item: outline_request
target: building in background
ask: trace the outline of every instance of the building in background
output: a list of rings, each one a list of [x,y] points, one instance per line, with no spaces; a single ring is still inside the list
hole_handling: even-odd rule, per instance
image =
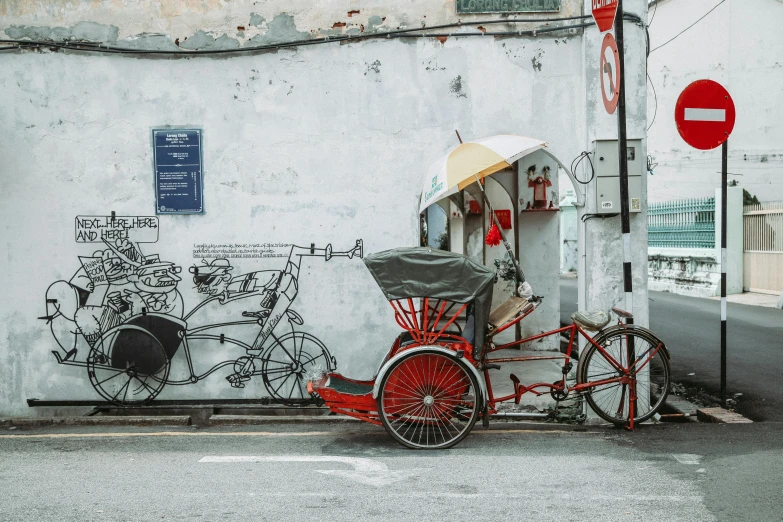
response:
[[[728,146],[728,177],[762,201],[783,201],[783,55],[783,3],[779,0],[653,0],[649,8],[649,28],[650,50],[648,61],[648,114],[649,200],[653,202],[691,198],[712,197],[714,189],[720,186],[721,150],[699,151],[687,145],[678,134],[674,120],[674,109],[678,96],[687,85],[698,79],[710,79],[722,84],[730,92],[736,106],[736,121]]]

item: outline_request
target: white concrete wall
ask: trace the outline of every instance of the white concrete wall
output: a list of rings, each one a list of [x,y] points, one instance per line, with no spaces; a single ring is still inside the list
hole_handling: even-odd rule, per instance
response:
[[[534,189],[528,186],[528,167],[535,165],[537,174],[541,174],[545,166],[549,166],[552,186],[547,188],[547,196],[551,202],[552,193],[558,186],[558,168],[553,159],[542,151],[538,151],[518,161],[518,169],[520,197],[525,202],[519,215],[519,228],[517,235],[519,242],[519,259],[526,277],[536,294],[546,297],[536,311],[519,324],[522,338],[557,329],[560,325],[559,278],[559,211],[523,211],[527,203],[533,199]],[[543,338],[522,346],[523,349],[544,350],[559,350],[559,336],[555,335]]]
[[[717,0],[663,0],[650,8],[650,45],[652,50],[648,62],[650,80],[654,89],[648,91],[647,106],[649,131],[648,151],[657,165],[649,181],[649,199],[653,202],[675,199],[713,196],[713,189],[720,186],[721,148],[701,152],[687,145],[678,134],[673,115],[677,98],[686,86],[697,79],[710,79],[720,83],[731,93],[736,109],[736,123],[729,141],[728,171],[732,179],[763,201],[783,200],[783,184],[779,181],[783,166],[783,127],[780,123],[783,100],[783,40],[780,33],[783,26],[783,3],[779,0],[727,0],[694,26],[660,49],[656,49],[685,29],[718,4]]]
[[[561,200],[560,205],[560,273],[576,272],[578,264],[578,221],[577,208],[573,205],[576,199],[571,193]]]
[[[721,189],[715,189],[714,194],[716,203],[715,218],[715,233],[716,245],[714,249],[656,248],[649,248],[649,266],[648,277],[649,289],[699,297],[720,296],[721,272]],[[744,269],[743,240],[744,229],[743,218],[743,195],[741,187],[728,187],[727,228],[727,294],[742,293]]]
[[[363,238],[366,253],[418,243],[417,203],[425,167],[455,143],[454,128],[467,139],[500,133],[517,133],[546,139],[553,154],[570,159],[584,148],[584,86],[580,35],[548,37],[397,40],[310,46],[263,54],[165,59],[59,52],[5,52],[0,55],[0,211],[4,265],[0,282],[5,297],[0,307],[0,414],[31,415],[24,399],[96,399],[84,369],[58,366],[50,352],[57,348],[44,322],[46,289],[53,280],[70,278],[79,267],[78,256],[90,255],[95,248],[73,241],[75,215],[153,215],[154,203],[150,129],[164,125],[203,127],[205,215],[160,217],[160,240],[143,248],[186,269],[180,287],[186,311],[201,301],[188,278],[194,243],[330,243],[339,251]],[[77,37],[100,38],[110,43],[168,48],[178,38],[197,39],[204,46],[233,46],[221,34],[242,44],[323,34],[337,21],[398,25],[454,19],[453,3],[411,4],[408,12],[373,2],[254,4],[250,2],[155,2],[151,0],[116,9],[109,1],[62,4],[7,2],[0,5],[0,28],[9,38],[56,37],[60,30]],[[336,356],[341,373],[369,379],[399,329],[384,298],[358,259],[335,258],[328,262],[305,259],[295,308],[305,320],[304,329],[320,338]],[[228,387],[224,372],[195,385],[165,388],[160,398],[240,398],[266,395],[258,378],[241,391]],[[205,344],[193,348],[196,366],[243,355],[227,345]],[[234,259],[235,273],[282,268],[280,259]],[[563,2],[562,16],[581,11],[579,2]],[[226,310],[215,307],[202,320],[217,320]],[[359,8],[361,16],[346,14]]]
[[[648,279],[649,289],[655,291],[662,291],[697,297],[709,297],[720,295],[720,278],[721,270],[719,262],[710,249],[663,249],[651,248],[649,252],[649,267]]]
[[[743,193],[741,187],[727,187],[727,219],[726,270],[727,277],[726,290],[727,294],[743,293],[744,261],[744,229],[743,206]],[[716,259],[721,260],[721,251],[724,247],[721,242],[722,212],[722,189],[715,189]]]

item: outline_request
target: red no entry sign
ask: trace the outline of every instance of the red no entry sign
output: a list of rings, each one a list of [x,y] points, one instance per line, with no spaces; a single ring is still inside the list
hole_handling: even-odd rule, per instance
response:
[[[720,84],[711,80],[697,80],[686,87],[678,98],[675,109],[675,121],[680,135],[687,143],[697,149],[706,150],[716,148],[726,141],[733,129],[735,121],[735,107],[732,99],[727,90]]]
[[[618,0],[592,0],[592,15],[600,32],[604,32],[609,30],[612,28],[617,9],[617,5]]]
[[[620,92],[620,77],[619,54],[617,45],[615,40],[611,33],[607,33],[604,37],[601,50],[599,71],[601,82],[601,88],[603,101],[607,112],[612,115],[615,111],[619,100]]]

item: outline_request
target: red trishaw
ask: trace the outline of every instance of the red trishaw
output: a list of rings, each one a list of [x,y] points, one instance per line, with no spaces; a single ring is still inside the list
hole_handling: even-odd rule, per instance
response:
[[[513,400],[518,404],[523,393],[550,394],[556,400],[563,400],[573,393],[582,394],[593,410],[603,419],[617,425],[631,427],[652,417],[665,401],[669,386],[669,355],[664,343],[647,329],[622,322],[631,315],[617,308],[618,323],[607,328],[610,315],[600,311],[574,313],[572,325],[502,345],[495,345],[493,337],[533,312],[540,303],[541,297],[513,297],[497,309],[490,311],[496,272],[462,255],[423,247],[394,249],[367,256],[364,262],[393,308],[396,321],[404,330],[392,344],[373,380],[354,380],[335,373],[325,374],[308,381],[308,391],[318,394],[333,412],[350,416],[384,427],[395,440],[408,447],[418,449],[448,448],[456,444],[469,433],[480,417],[486,425],[500,402]],[[563,359],[562,379],[553,383],[537,383],[524,387],[512,373],[514,393],[503,397],[494,397],[488,370],[500,368],[500,363],[541,359]],[[571,338],[565,354],[518,357],[490,357],[492,353],[551,335],[559,335],[566,331]],[[579,358],[575,383],[570,378],[574,342],[580,334],[588,341]],[[598,331],[594,338],[587,331]]]

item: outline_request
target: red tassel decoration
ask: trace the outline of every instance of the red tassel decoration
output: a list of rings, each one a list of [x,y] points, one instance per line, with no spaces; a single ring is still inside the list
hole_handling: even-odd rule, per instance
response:
[[[498,246],[501,242],[501,235],[495,223],[493,223],[485,239],[485,243],[490,246]]]

